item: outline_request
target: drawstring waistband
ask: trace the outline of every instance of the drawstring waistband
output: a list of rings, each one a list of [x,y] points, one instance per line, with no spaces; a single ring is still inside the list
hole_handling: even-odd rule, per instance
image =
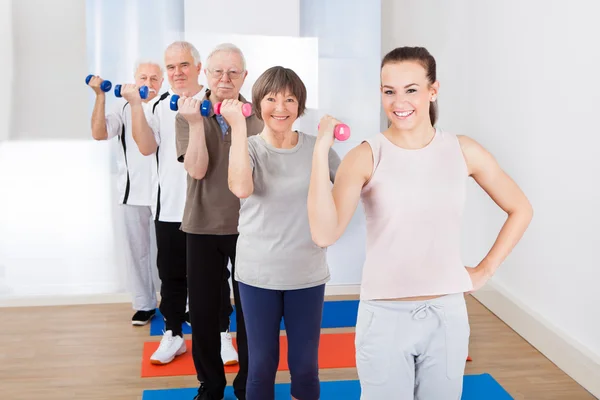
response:
[[[423,303],[411,312],[412,316],[413,314],[413,319],[418,320],[423,320],[429,317],[430,315],[430,311],[433,312],[437,314],[437,311],[443,309],[443,307],[439,305],[428,303]]]

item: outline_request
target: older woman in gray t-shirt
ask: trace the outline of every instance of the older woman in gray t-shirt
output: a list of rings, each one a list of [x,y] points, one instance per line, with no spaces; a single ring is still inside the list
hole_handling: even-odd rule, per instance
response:
[[[249,368],[246,392],[246,400],[273,400],[275,379],[279,361],[280,321],[284,318],[288,343],[288,363],[291,375],[291,394],[294,399],[317,400],[320,396],[320,384],[318,374],[318,351],[325,284],[330,278],[326,257],[326,248],[319,247],[312,240],[308,219],[307,204],[315,136],[292,130],[292,125],[305,111],[306,87],[294,71],[278,66],[269,69],[260,76],[253,87],[252,100],[257,116],[265,122],[264,130],[258,135],[247,137],[246,126],[241,103],[236,100],[224,100],[220,111],[232,128],[232,142],[229,161],[229,188],[241,201],[236,260],[236,278],[238,282],[248,339]],[[332,149],[329,154],[330,176],[332,183],[341,158]]]

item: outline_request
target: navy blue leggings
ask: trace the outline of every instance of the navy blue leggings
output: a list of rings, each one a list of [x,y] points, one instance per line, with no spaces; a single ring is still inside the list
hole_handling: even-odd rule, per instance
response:
[[[246,388],[246,400],[274,400],[274,387],[277,369],[279,364],[280,322],[283,316],[288,340],[288,363],[291,376],[291,395],[299,400],[318,400],[320,396],[318,354],[325,285],[305,289],[281,291],[264,289],[251,286],[239,282],[239,289],[246,327],[248,344],[249,367]]]

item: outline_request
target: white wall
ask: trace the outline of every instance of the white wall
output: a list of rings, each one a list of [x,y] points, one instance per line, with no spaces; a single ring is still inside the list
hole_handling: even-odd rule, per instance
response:
[[[5,93],[11,93],[13,84],[13,59],[12,26],[12,5],[10,1],[2,1],[0,4],[0,52],[3,56],[3,61],[0,65],[0,75],[3,79]],[[11,97],[5,95],[0,98],[0,142],[4,140],[8,139],[10,130],[10,121],[12,106],[12,101]]]
[[[86,99],[87,92],[84,79],[87,74],[86,47],[85,2],[78,0],[55,0],[51,1],[29,0],[12,1],[14,65],[14,77],[12,97],[13,108],[11,138],[20,139],[35,139],[80,138],[85,137],[88,127]]]
[[[183,0],[131,0],[125,2],[121,0],[85,0],[86,10],[87,55],[86,59],[87,73],[96,74],[116,84],[133,82],[134,67],[137,60],[150,60],[164,64],[164,49],[173,41],[183,39]],[[95,96],[91,89],[86,88],[89,110],[87,116],[91,113]],[[111,91],[106,100],[108,109],[118,100]],[[169,90],[169,84],[165,74],[162,90]]]
[[[13,298],[66,295],[85,295],[103,293],[115,293],[123,290],[123,268],[118,268],[115,249],[120,240],[113,226],[113,208],[114,200],[110,189],[108,146],[90,141],[75,141],[43,140],[31,141],[22,140],[0,142],[0,184],[3,194],[0,198],[0,263],[4,280],[0,296]]]
[[[306,121],[311,133],[315,134],[319,119],[325,114],[331,114],[351,127],[351,136],[346,142],[335,142],[334,148],[342,158],[363,140],[379,132],[380,110],[379,87],[379,72],[381,37],[381,1],[349,2],[345,0],[301,0],[300,5],[300,35],[319,38],[319,109],[307,110]],[[330,285],[357,285],[361,282],[362,270],[365,257],[365,244],[366,234],[362,204],[360,202],[357,210],[343,236],[332,246],[328,249],[328,261],[331,272]]]
[[[297,37],[299,33],[299,4],[301,0],[288,0],[284,1],[270,0],[230,0],[223,4],[219,4],[212,0],[185,0],[185,32],[200,32],[225,34],[248,35],[283,36]]]
[[[394,47],[409,45],[426,46],[437,59],[441,90],[440,95],[441,127],[471,136],[488,148],[529,197],[535,209],[534,219],[524,238],[493,279],[494,284],[560,330],[589,355],[600,358],[600,314],[595,308],[600,302],[600,271],[597,253],[600,222],[600,188],[598,184],[600,133],[594,120],[600,106],[600,82],[595,78],[600,66],[600,49],[597,44],[600,28],[597,21],[600,5],[585,1],[571,1],[566,8],[560,1],[530,2],[511,0],[500,2],[476,2],[456,0],[451,3],[383,0],[383,53]],[[493,243],[505,216],[476,185],[470,186],[464,232],[464,261],[472,265],[480,261]]]
[[[14,81],[8,80],[5,84],[13,89],[6,98],[12,104],[0,107],[1,112],[11,111],[2,122],[11,120],[10,140],[0,142],[0,258],[0,299],[78,294],[114,293],[124,291],[124,276],[117,249],[120,238],[116,222],[114,186],[112,182],[109,144],[93,142],[90,137],[88,102],[88,91],[84,79],[87,74],[85,2],[63,0],[58,2],[28,1],[2,2],[2,7],[12,7],[12,13],[0,12],[3,18],[9,19],[7,35],[2,34],[3,46],[14,48]],[[11,69],[10,61],[1,67]]]
[[[5,91],[10,94],[12,91],[13,69],[13,55],[12,32],[12,4],[8,1],[4,1],[0,3],[0,54],[3,54],[4,59],[0,66],[0,76],[4,78]],[[9,138],[12,101],[10,95],[0,97],[0,145]],[[7,269],[0,259],[0,297],[5,296],[10,289],[6,281]],[[2,251],[2,245],[0,241],[0,255]]]

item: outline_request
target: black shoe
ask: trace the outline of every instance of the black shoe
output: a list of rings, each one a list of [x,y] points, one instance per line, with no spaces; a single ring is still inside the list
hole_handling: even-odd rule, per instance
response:
[[[203,384],[202,383],[200,387],[199,387],[197,395],[195,396],[193,400],[222,400],[225,398],[217,399],[217,398],[210,394]]]
[[[143,326],[147,324],[152,319],[156,312],[154,309],[153,310],[145,311],[137,311],[132,318],[132,325],[137,326]]]

